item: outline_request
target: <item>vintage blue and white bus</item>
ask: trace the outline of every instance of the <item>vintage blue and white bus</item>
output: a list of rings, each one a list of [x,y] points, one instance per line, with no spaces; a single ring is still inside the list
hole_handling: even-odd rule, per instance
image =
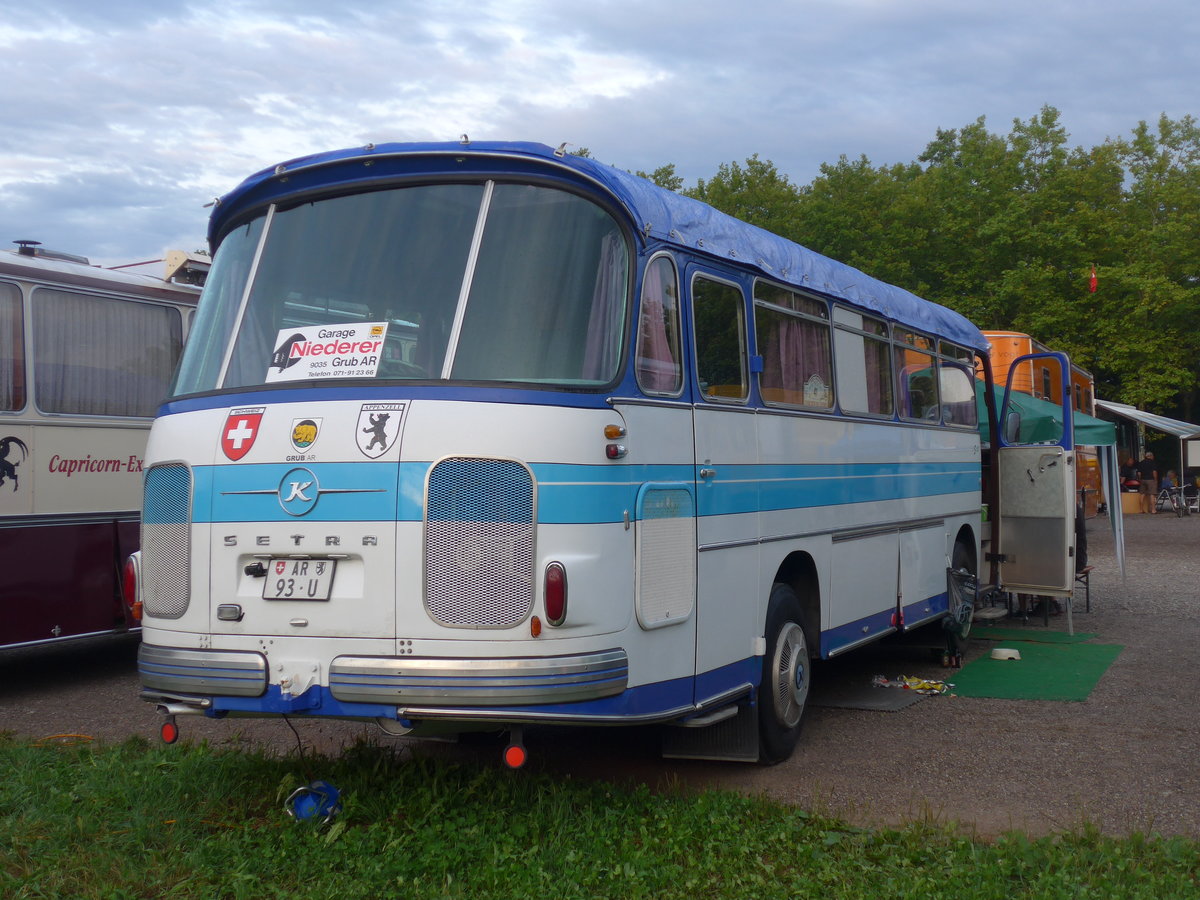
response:
[[[19,251],[0,251],[0,648],[40,645],[137,629],[123,593],[122,568],[126,557],[138,548],[143,456],[152,418],[166,395],[200,291],[198,287],[155,276],[111,271],[90,265],[86,258],[44,250],[32,241],[21,241]]]
[[[520,761],[523,726],[664,723],[669,754],[778,761],[792,752],[808,700],[811,662],[947,617],[947,568],[976,573],[981,561],[981,456],[973,371],[988,342],[964,317],[638,177],[534,143],[374,144],[297,159],[254,174],[215,205],[208,234],[215,256],[191,338],[147,448],[139,593],[143,610],[142,695],[164,712],[163,737],[174,738],[179,714],[340,717],[375,721],[389,734],[441,734],[488,728],[512,734],[510,761]]]

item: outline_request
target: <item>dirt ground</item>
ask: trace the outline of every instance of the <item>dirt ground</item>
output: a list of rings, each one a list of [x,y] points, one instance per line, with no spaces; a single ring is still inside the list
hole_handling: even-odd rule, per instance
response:
[[[1020,701],[934,696],[896,712],[812,707],[793,758],[775,767],[659,759],[652,729],[561,730],[526,733],[532,770],[664,785],[709,786],[761,795],[869,825],[898,824],[915,818],[954,823],[983,838],[1016,828],[1036,836],[1091,824],[1114,836],[1137,832],[1200,837],[1200,725],[1197,721],[1196,655],[1200,634],[1200,516],[1157,515],[1126,518],[1126,580],[1121,580],[1107,518],[1088,521],[1093,612],[1083,612],[1082,596],[1076,601],[1075,628],[1125,648],[1085,702]],[[137,699],[136,636],[0,653],[0,729],[33,739],[78,733],[100,741],[118,742],[134,734],[156,739],[159,719],[152,706]],[[817,667],[815,678],[913,675],[954,680],[923,648],[885,643]],[[183,739],[216,745],[263,744],[280,753],[296,753],[297,738],[281,720],[215,720],[180,718]],[[373,726],[316,720],[295,723],[307,751],[333,752],[363,737],[390,744]],[[498,765],[501,743],[487,740],[425,750]],[[968,661],[995,646],[978,640],[968,649]],[[1065,631],[1066,616],[1055,616],[1048,627]],[[1045,628],[1040,617],[1014,627]]]

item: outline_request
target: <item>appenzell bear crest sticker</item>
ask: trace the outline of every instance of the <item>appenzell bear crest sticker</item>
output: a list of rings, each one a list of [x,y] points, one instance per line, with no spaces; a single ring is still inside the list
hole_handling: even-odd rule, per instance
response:
[[[369,458],[377,459],[393,448],[400,437],[407,403],[367,403],[362,405],[355,430],[356,443],[360,451]]]

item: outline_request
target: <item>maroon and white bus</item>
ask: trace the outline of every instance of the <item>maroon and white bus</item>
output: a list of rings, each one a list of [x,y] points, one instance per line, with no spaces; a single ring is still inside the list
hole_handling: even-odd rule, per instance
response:
[[[136,626],[122,597],[122,562],[138,546],[143,458],[150,422],[169,385],[199,293],[197,286],[175,282],[183,268],[167,278],[95,268],[84,258],[42,251],[32,242],[22,242],[19,251],[0,250],[0,649],[127,631]]]

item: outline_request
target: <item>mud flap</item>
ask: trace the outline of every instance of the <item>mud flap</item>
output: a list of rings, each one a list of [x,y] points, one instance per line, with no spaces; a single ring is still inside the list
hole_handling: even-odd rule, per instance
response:
[[[667,758],[724,761],[757,762],[759,758],[759,737],[757,708],[752,702],[745,701],[734,707],[728,707],[711,714],[662,726],[662,757]]]

